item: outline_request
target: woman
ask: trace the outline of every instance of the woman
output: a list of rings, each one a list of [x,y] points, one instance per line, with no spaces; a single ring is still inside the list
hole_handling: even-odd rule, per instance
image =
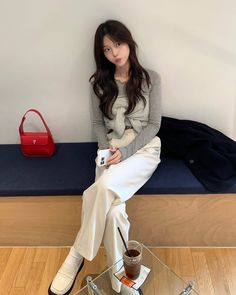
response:
[[[156,135],[159,131],[161,120],[161,107],[160,78],[156,72],[144,69],[138,61],[136,53],[136,44],[130,32],[123,23],[113,20],[109,20],[99,25],[95,34],[94,51],[96,66],[96,70],[90,79],[93,116],[93,125],[98,142],[99,150],[110,148],[111,154],[105,166],[96,166],[96,181],[83,194],[82,219],[81,228],[71,249],[65,261],[62,265],[49,288],[49,294],[69,294],[77,276],[84,264],[84,259],[91,260],[95,257],[102,241],[107,252],[108,264],[113,264],[122,257],[123,245],[117,227],[119,226],[124,237],[128,241],[129,225],[125,202],[135,194],[151,176],[160,162],[160,140]],[[111,275],[112,287],[117,292],[123,294],[142,294],[132,289],[126,287]]]

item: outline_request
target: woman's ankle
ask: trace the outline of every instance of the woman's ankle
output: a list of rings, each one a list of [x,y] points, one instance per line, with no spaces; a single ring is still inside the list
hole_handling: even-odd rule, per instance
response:
[[[80,264],[83,259],[83,257],[73,248],[75,247],[71,247],[71,248],[68,255],[67,256],[65,260],[65,263],[72,266],[72,267],[77,268],[79,264]]]
[[[70,249],[70,250],[69,254],[79,259],[83,258],[81,254],[80,256],[80,253],[76,250],[74,246],[73,245]]]

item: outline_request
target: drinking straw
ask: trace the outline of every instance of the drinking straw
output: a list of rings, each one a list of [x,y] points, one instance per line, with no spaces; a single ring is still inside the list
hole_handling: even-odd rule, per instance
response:
[[[122,240],[126,250],[129,257],[131,257],[131,256],[128,249],[122,234],[119,227],[117,227]]]

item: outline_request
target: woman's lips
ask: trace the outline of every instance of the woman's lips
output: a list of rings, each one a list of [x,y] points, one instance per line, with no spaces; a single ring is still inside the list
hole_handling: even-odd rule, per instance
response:
[[[116,64],[117,63],[120,63],[122,59],[120,58],[119,58],[115,59]]]

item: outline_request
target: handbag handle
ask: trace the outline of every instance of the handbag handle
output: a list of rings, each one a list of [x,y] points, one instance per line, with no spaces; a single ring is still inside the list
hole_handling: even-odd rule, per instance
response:
[[[23,126],[24,122],[26,118],[26,114],[30,112],[33,112],[37,114],[41,119],[48,133],[48,134],[52,135],[51,134],[50,130],[45,121],[43,117],[40,112],[35,109],[30,109],[27,111],[26,112],[23,117],[21,123],[19,127],[19,131],[21,135],[22,134],[24,133]]]

